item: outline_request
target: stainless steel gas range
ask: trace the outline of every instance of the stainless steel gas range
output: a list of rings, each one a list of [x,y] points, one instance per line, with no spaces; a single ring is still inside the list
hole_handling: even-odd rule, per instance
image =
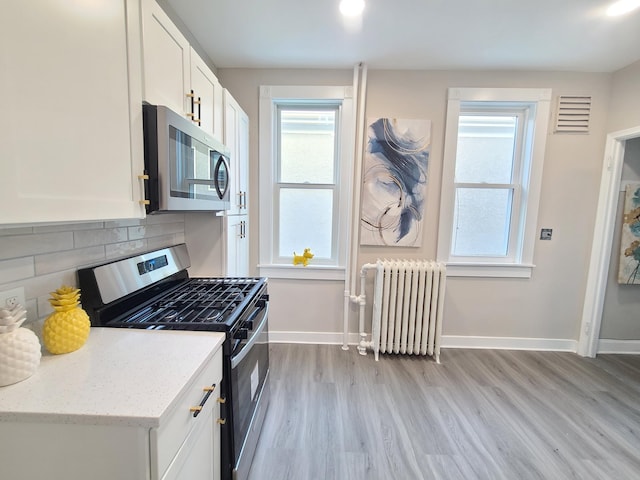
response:
[[[186,246],[182,244],[145,253],[77,271],[83,307],[89,315],[93,326],[129,328],[219,331],[227,333],[223,347],[223,381],[221,387],[221,415],[226,421],[221,427],[221,439],[222,480],[243,480],[247,478],[269,401],[268,293],[266,278],[190,278],[187,271],[190,261]]]

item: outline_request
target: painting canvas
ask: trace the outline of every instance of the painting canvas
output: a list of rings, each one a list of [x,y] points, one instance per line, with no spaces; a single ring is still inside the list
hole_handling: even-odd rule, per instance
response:
[[[621,245],[620,260],[618,278],[618,283],[623,284],[640,284],[640,183],[627,184],[623,213],[623,221],[621,237]]]
[[[368,121],[368,139],[363,161],[363,189],[361,222],[361,245],[401,246],[416,247],[422,245],[422,233],[427,183],[427,171],[430,149],[431,122],[427,120],[381,118]]]

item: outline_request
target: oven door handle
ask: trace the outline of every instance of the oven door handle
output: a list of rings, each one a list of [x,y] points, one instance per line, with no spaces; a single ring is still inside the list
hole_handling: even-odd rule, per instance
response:
[[[231,358],[231,368],[234,369],[242,361],[252,348],[257,341],[260,335],[265,328],[267,324],[269,305],[267,302],[262,313],[262,318],[258,326],[248,341],[243,347],[237,355]]]

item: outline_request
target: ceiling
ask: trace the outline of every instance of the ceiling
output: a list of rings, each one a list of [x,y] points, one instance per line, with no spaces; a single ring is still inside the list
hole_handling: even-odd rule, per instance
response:
[[[374,69],[422,69],[433,70],[484,69],[551,70],[604,72],[615,71],[640,59],[640,9],[624,17],[606,17],[605,12],[610,0],[368,0],[360,25],[346,24],[340,17],[337,0],[162,0],[184,23],[217,68],[243,67],[266,68],[350,68],[361,62]]]

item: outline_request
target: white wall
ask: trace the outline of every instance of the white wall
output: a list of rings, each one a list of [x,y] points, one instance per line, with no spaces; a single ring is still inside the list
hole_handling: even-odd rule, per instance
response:
[[[636,127],[640,125],[640,60],[625,68],[614,73],[612,78],[611,93],[611,102],[609,112],[609,119],[607,127],[607,133]]]
[[[560,94],[584,94],[593,96],[592,126],[589,135],[550,135],[547,147],[538,227],[553,228],[553,241],[536,242],[535,267],[532,279],[487,279],[449,278],[443,332],[453,342],[453,336],[515,337],[568,340],[577,339],[581,315],[603,152],[611,83],[611,74],[552,72],[406,71],[369,71],[368,97],[366,107],[366,117],[428,118],[432,120],[432,139],[423,245],[418,248],[360,247],[358,265],[382,257],[435,257],[436,247],[447,87],[544,87],[553,89],[554,98]],[[253,202],[250,207],[252,231],[258,231],[258,115],[258,87],[262,84],[351,84],[352,71],[219,69],[219,78],[247,112],[251,123],[251,167],[250,186]],[[270,318],[272,331],[305,331],[330,332],[340,328],[340,321],[332,318],[342,313],[334,306],[342,302],[343,284],[336,282],[331,289],[331,297],[325,283],[319,291],[317,282],[299,283],[295,292],[306,291],[306,295],[288,295],[292,288],[290,283],[272,280],[270,286],[274,305],[283,302]],[[254,235],[251,245],[252,266],[257,260],[258,240]],[[356,332],[356,318],[352,315],[349,329]],[[314,312],[309,312],[309,304],[314,305]]]
[[[191,277],[204,277],[221,276],[225,274],[224,245],[224,235],[223,231],[224,221],[222,217],[218,217],[211,212],[189,212],[184,214],[185,218],[185,240],[191,260],[191,266],[188,270]]]

